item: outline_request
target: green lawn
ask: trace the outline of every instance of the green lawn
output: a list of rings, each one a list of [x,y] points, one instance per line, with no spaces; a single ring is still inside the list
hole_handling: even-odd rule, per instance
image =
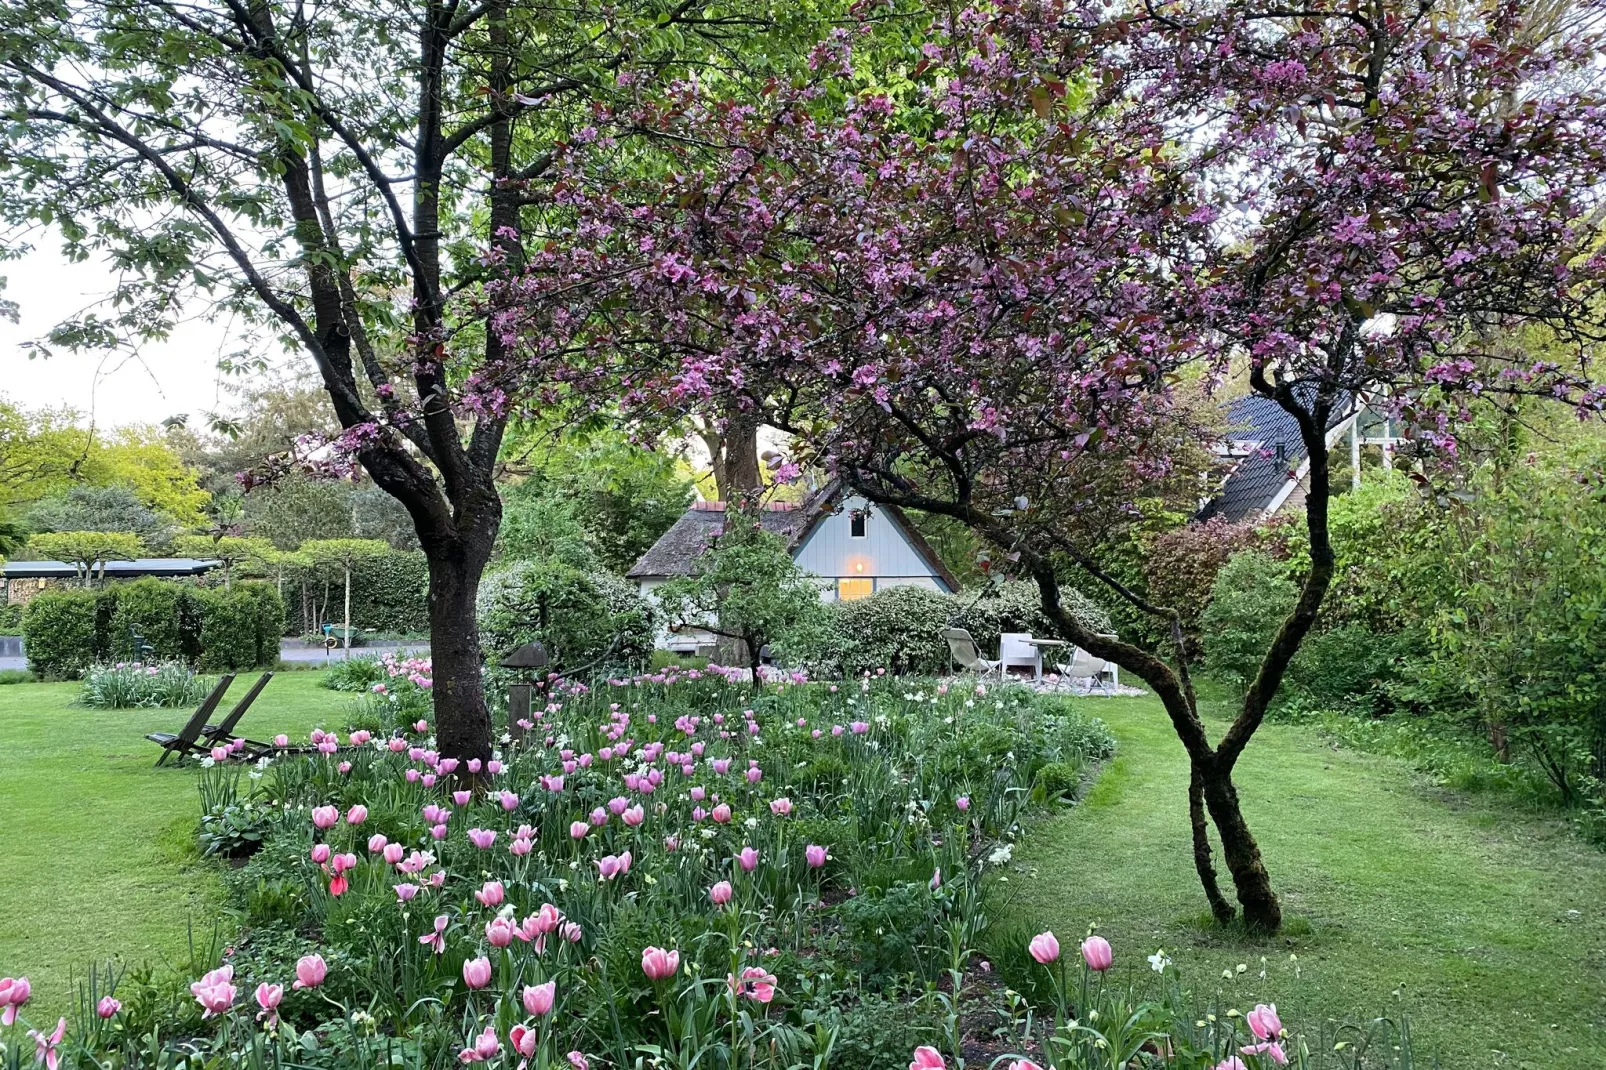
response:
[[[1211,928],[1193,869],[1185,810],[1188,768],[1180,745],[1153,699],[1088,700],[1083,707],[1105,718],[1118,735],[1121,750],[1084,805],[1038,830],[1018,857],[1036,873],[1021,889],[1023,916],[1069,936],[1096,922],[1130,969],[1148,970],[1144,957],[1163,946],[1194,983],[1221,987],[1241,1007],[1258,1000],[1276,1001],[1285,1021],[1307,1026],[1324,1014],[1364,1018],[1407,1010],[1420,1044],[1448,1067],[1606,1068],[1606,855],[1576,839],[1559,824],[1432,788],[1395,761],[1333,748],[1308,729],[1264,726],[1242,759],[1236,778],[1246,813],[1282,899],[1291,935],[1263,941]],[[1249,970],[1231,984],[1219,978],[1242,962]]]
[[[1142,974],[1144,956],[1163,946],[1196,985],[1228,987],[1237,1005],[1275,999],[1287,1020],[1306,1028],[1321,1014],[1364,1018],[1406,1007],[1422,1042],[1449,1067],[1606,1067],[1606,855],[1583,844],[1555,823],[1430,788],[1393,760],[1331,748],[1308,729],[1267,726],[1246,754],[1237,780],[1290,920],[1290,934],[1265,942],[1210,928],[1192,870],[1184,809],[1187,766],[1156,703],[1148,699],[1087,699],[1083,705],[1115,728],[1122,750],[1084,805],[1038,829],[1019,855],[1032,879],[1015,878],[1023,915],[1072,939],[1092,921],[1114,942],[1120,967]],[[91,711],[74,708],[75,684],[0,686],[0,963],[0,974],[32,977],[40,1018],[65,1008],[73,995],[67,979],[98,958],[168,962],[183,953],[189,923],[207,933],[219,902],[216,869],[197,858],[192,842],[197,805],[192,769],[154,769],[155,748],[141,738],[147,731],[176,729],[183,711]],[[241,727],[255,738],[337,724],[348,697],[317,688],[317,672],[276,677]],[[1249,970],[1229,986],[1219,975],[1241,963]]]
[[[158,750],[141,737],[152,731],[177,731],[189,711],[159,710],[94,711],[73,706],[77,684],[0,685],[0,905],[0,976],[29,975],[38,1005],[36,1021],[66,1009],[75,997],[68,975],[81,976],[87,964],[116,955],[129,962],[171,960],[185,950],[190,922],[203,939],[211,932],[220,895],[215,868],[199,859],[193,843],[198,809],[194,766],[153,768]],[[349,697],[316,687],[319,672],[293,672],[276,676],[243,719],[239,731],[258,739],[283,731],[302,738],[315,725],[334,725]],[[241,674],[222,709],[243,694],[255,677]]]

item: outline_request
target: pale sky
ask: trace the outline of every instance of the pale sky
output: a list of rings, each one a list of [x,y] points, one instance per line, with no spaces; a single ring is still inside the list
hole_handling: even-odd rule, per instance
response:
[[[223,324],[196,320],[182,324],[166,342],[144,344],[135,359],[124,352],[109,354],[74,354],[59,350],[52,358],[29,357],[22,343],[40,338],[63,318],[74,315],[111,290],[115,282],[108,266],[94,261],[71,265],[58,253],[52,236],[36,242],[37,248],[22,260],[0,263],[0,275],[8,279],[3,296],[20,304],[21,324],[0,318],[0,395],[26,408],[70,406],[93,416],[101,428],[137,423],[158,423],[173,415],[187,413],[196,430],[205,426],[204,412],[233,410],[234,403],[216,366],[220,354],[237,351],[245,340]],[[276,363],[286,360],[275,341],[263,343]]]

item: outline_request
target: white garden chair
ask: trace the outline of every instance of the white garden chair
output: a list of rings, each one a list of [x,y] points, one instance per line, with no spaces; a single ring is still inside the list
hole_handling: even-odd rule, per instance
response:
[[[948,645],[952,661],[967,671],[975,673],[983,678],[994,677],[1003,681],[1002,660],[991,660],[983,658],[975,641],[967,630],[959,628],[946,628],[941,633]]]

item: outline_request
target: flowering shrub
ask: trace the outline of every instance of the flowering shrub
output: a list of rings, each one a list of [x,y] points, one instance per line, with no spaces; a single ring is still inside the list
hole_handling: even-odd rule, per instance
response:
[[[1114,749],[1103,725],[1024,688],[953,687],[873,675],[847,685],[807,684],[789,675],[755,686],[718,667],[582,685],[549,678],[544,702],[524,725],[509,725],[495,758],[460,764],[435,752],[428,719],[389,719],[377,729],[313,733],[317,753],[268,759],[249,769],[218,762],[201,773],[211,849],[250,857],[227,876],[231,908],[245,925],[233,946],[203,952],[180,990],[141,978],[105,986],[110,1014],[81,1013],[78,1028],[37,1038],[67,1066],[438,1067],[484,1063],[488,1070],[587,1070],[592,1067],[869,1069],[946,1066],[961,1053],[976,1066],[1004,1055],[1030,1067],[1126,1066],[1128,1058],[1174,1054],[1173,1066],[1203,1067],[1205,1054],[1270,1066],[1226,1025],[1202,1031],[1176,989],[1150,1001],[1101,983],[1114,952],[1094,939],[1079,987],[1035,939],[1029,954],[1049,970],[1034,1013],[1016,1014],[986,977],[994,881],[1045,795],[1033,790],[1043,768],[1092,764]],[[395,661],[380,695],[428,691],[427,662]],[[29,999],[7,979],[11,1012]]]
[[[179,707],[195,705],[205,697],[207,686],[182,662],[171,661],[158,663],[124,662],[94,665],[87,670],[78,704],[95,709],[114,709],[148,707]]]

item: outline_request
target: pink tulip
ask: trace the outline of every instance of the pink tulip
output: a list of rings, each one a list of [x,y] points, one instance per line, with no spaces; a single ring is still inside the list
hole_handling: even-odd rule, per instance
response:
[[[110,1019],[118,1013],[121,1007],[120,1001],[108,995],[101,998],[96,1005],[96,1014],[103,1019]]]
[[[731,819],[732,813],[730,806],[724,803],[720,803],[714,807],[711,815],[713,820],[717,823],[722,824],[728,823]]]
[[[370,853],[379,853],[383,852],[388,842],[387,838],[381,834],[375,834],[368,839],[367,846]]]
[[[487,986],[491,980],[492,972],[492,965],[489,958],[482,956],[464,961],[462,972],[465,983],[470,989],[478,990]]]
[[[517,809],[520,804],[520,796],[511,792],[502,792],[500,796],[500,804],[505,812],[511,812]]]
[[[255,991],[255,999],[261,1009],[258,1015],[258,1020],[268,1015],[272,1020],[277,1020],[277,1009],[282,1000],[284,986],[262,982]]]
[[[576,840],[583,839],[588,833],[590,829],[590,825],[584,821],[575,821],[571,823],[570,830],[571,838]]]
[[[1028,950],[1032,958],[1040,964],[1046,965],[1058,960],[1061,950],[1060,943],[1051,931],[1046,931],[1033,937],[1029,943]]]
[[[1112,946],[1102,937],[1095,935],[1087,938],[1081,945],[1081,954],[1088,967],[1097,972],[1102,972],[1107,970],[1111,967],[1113,960]]]
[[[967,812],[970,807],[970,800],[968,796],[960,796],[955,799],[956,809],[961,812]]]
[[[328,844],[320,843],[313,846],[311,853],[311,858],[313,862],[321,865],[327,863],[331,855],[331,849]]]
[[[351,825],[357,825],[363,823],[368,818],[368,811],[367,807],[361,804],[356,804],[349,809],[346,816],[347,823]]]
[[[709,895],[711,901],[717,906],[723,906],[731,901],[733,894],[733,887],[729,881],[721,881],[712,886]]]
[[[496,831],[476,828],[468,829],[467,834],[471,842],[478,848],[482,850],[488,849],[492,846],[497,835]]]
[[[611,854],[595,861],[600,879],[604,881],[611,881],[622,871],[619,858]]]
[[[488,922],[485,927],[485,933],[487,941],[490,945],[499,949],[508,947],[512,942],[516,934],[516,928],[510,919],[499,916]]]
[[[284,734],[277,734],[273,740],[273,744],[276,749],[285,749],[289,747],[290,743],[288,735]]]
[[[584,1054],[576,1050],[567,1053],[566,1059],[574,1070],[589,1070],[589,1061]]]
[[[395,865],[401,861],[405,853],[405,849],[402,844],[396,843],[384,845],[382,853],[383,859],[387,864]]]
[[[737,856],[737,860],[743,872],[752,872],[757,866],[759,859],[758,852],[750,846],[745,846]]]
[[[733,993],[767,1005],[773,1000],[777,979],[760,967],[747,967],[742,971],[740,978],[727,974],[727,985]]]
[[[192,993],[204,1010],[203,1018],[225,1013],[232,1007],[236,994],[236,989],[232,982],[233,970],[232,966],[225,965],[209,972],[200,979],[190,985]]]
[[[677,972],[680,958],[678,950],[668,950],[650,946],[642,951],[642,968],[647,977],[655,981],[665,979]]]
[[[226,761],[230,753],[230,749],[226,746],[214,746],[211,750],[210,756],[215,761],[219,762]]]
[[[1246,1021],[1254,1035],[1261,1041],[1275,1040],[1281,1035],[1283,1028],[1274,1005],[1258,1004],[1246,1016]]]
[[[459,1055],[459,1061],[463,1063],[483,1062],[495,1056],[501,1048],[493,1026],[487,1026],[483,1032],[473,1039],[471,1046],[462,1050]]]
[[[0,978],[0,1006],[5,1008],[0,1014],[0,1023],[8,1026],[13,1024],[21,1007],[28,1002],[31,995],[31,987],[28,977],[14,978]]]
[[[791,814],[793,809],[793,805],[790,799],[785,797],[781,797],[771,801],[770,806],[773,815],[778,816],[787,816]]]
[[[509,846],[509,850],[513,855],[522,857],[529,854],[533,848],[532,840],[520,837],[513,840]]]
[[[1241,1059],[1236,1056],[1229,1056],[1228,1058],[1216,1064],[1213,1070],[1248,1070],[1247,1066]]]
[[[436,917],[433,923],[433,931],[418,938],[420,943],[431,947],[435,954],[443,954],[445,949],[444,933],[449,924],[449,917],[443,914]]]
[[[928,884],[929,888],[933,891],[937,891],[942,884],[941,870],[939,866],[934,872]]]
[[[28,1035],[36,1042],[36,1062],[45,1064],[48,1070],[58,1070],[59,1062],[59,1054],[57,1048],[65,1034],[66,1022],[64,1017],[60,1017],[54,1031],[48,1036],[37,1030],[30,1030]]]
[[[913,1059],[909,1066],[909,1070],[946,1070],[945,1063],[940,1053],[934,1048],[927,1046],[920,1046],[915,1049]]]
[[[312,820],[316,828],[323,830],[333,827],[339,820],[339,811],[334,805],[327,805],[312,809]]]
[[[621,820],[629,827],[636,827],[642,824],[645,818],[645,812],[643,807],[639,804],[625,810],[621,816]]]
[[[420,889],[418,885],[408,882],[403,882],[393,886],[399,901],[406,902],[412,900],[417,894]]]
[[[312,954],[299,959],[295,968],[296,980],[292,988],[298,989],[319,987],[325,979],[327,972],[327,965],[320,955]]]
[[[749,784],[758,784],[762,779],[763,773],[759,767],[755,766],[747,770],[745,775]]]
[[[448,833],[448,826],[445,824],[437,824],[430,829],[432,838],[438,840],[444,840]]]
[[[535,1054],[538,1046],[538,1033],[520,1023],[513,1026],[509,1033],[509,1042],[514,1050],[527,1059]]]
[[[678,850],[679,844],[679,836],[671,835],[666,837],[663,842],[666,851],[672,853]]]
[[[1012,1062],[1008,1064],[1008,1070],[1042,1070],[1039,1066],[1031,1061],[1026,1059],[1020,1059]]]
[[[828,858],[828,853],[825,847],[811,844],[806,847],[805,852],[806,862],[810,868],[818,868],[823,867]]]
[[[499,906],[505,898],[505,889],[502,883],[498,881],[490,881],[483,884],[481,889],[475,892],[475,898],[484,906],[493,908]]]
[[[552,1011],[555,1001],[555,981],[550,980],[542,984],[523,987],[521,1000],[526,1012],[535,1017],[545,1016]]]
[[[1242,1054],[1257,1055],[1267,1055],[1277,1066],[1285,1066],[1288,1062],[1288,1058],[1279,1041],[1264,1041],[1256,1044],[1243,1046],[1239,1049]]]

